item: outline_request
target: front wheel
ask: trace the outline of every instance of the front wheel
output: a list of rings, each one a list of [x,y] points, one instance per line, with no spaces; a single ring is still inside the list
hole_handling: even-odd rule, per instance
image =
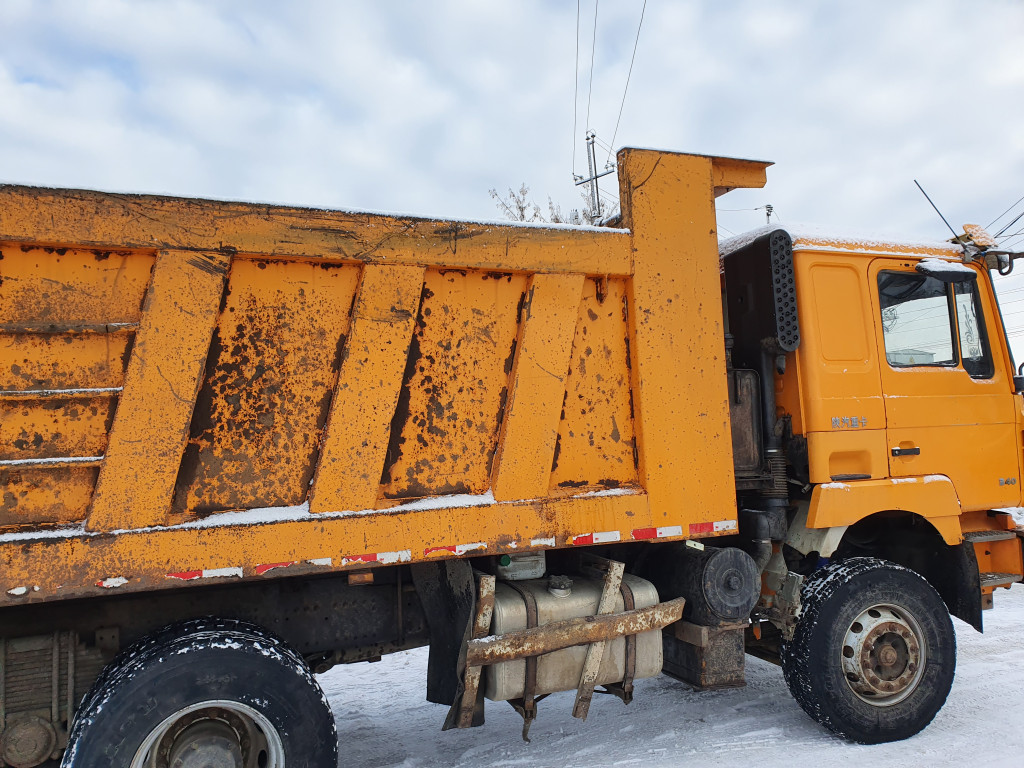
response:
[[[236,621],[201,619],[177,624],[144,640],[123,652],[99,678],[77,714],[62,765],[66,768],[109,766],[128,768],[318,768],[337,765],[337,739],[330,707],[305,662],[278,638],[252,625]]]
[[[908,738],[924,728],[943,705],[951,687],[955,669],[955,634],[944,602],[927,581],[914,571],[876,558],[855,558],[828,565],[809,578],[802,592],[802,612],[792,640],[783,645],[781,656],[785,679],[795,699],[811,717],[840,736],[861,743],[882,743]]]

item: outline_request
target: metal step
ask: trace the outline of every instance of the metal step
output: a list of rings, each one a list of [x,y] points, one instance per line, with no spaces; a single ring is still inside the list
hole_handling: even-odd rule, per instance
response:
[[[992,587],[1009,586],[1019,581],[1021,578],[1020,574],[1006,573],[980,573],[980,584],[982,588],[987,587]]]
[[[981,531],[964,532],[964,539],[973,543],[1006,540],[1017,538],[1017,531],[997,530],[985,530]]]

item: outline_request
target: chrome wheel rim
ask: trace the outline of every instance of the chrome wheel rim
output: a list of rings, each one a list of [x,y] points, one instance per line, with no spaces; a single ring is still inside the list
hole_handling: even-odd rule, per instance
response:
[[[197,768],[211,764],[231,768],[284,768],[285,762],[283,744],[279,733],[263,714],[242,702],[222,700],[209,700],[185,707],[166,718],[149,733],[138,749],[129,768]]]
[[[874,706],[886,707],[895,705],[909,697],[920,684],[927,659],[927,645],[919,623],[911,614],[898,606],[879,604],[864,610],[851,624],[846,632],[840,653],[844,675],[852,691],[862,700]]]

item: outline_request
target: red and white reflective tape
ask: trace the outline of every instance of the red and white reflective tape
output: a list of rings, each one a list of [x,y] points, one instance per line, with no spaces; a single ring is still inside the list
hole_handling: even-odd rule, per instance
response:
[[[229,567],[225,568],[195,570],[166,574],[166,578],[171,578],[181,580],[192,580],[202,578],[215,578],[230,577],[243,578],[243,569],[240,567]]]
[[[108,589],[116,588],[128,583],[128,579],[123,577],[109,577],[109,578],[96,582],[96,586]]]
[[[621,534],[618,530],[614,531],[597,532],[579,535],[572,537],[572,545],[577,546],[616,542],[621,540]]]
[[[647,540],[661,538],[678,537],[683,535],[682,530],[682,526],[665,526],[661,527],[655,527],[636,529],[632,530],[632,538],[635,540]]]
[[[402,562],[409,562],[411,559],[411,550],[403,550],[403,551],[372,553],[358,555],[346,556],[341,559],[341,566],[344,566],[357,563],[367,563],[390,564]]]
[[[736,531],[738,527],[736,520],[727,520],[722,521],[699,523],[692,523],[689,527],[689,533],[691,536],[695,535],[724,532],[729,531]]]
[[[454,554],[458,556],[469,552],[488,548],[486,542],[475,542],[475,543],[434,547],[429,547],[424,550],[424,555],[428,556],[442,552]]]

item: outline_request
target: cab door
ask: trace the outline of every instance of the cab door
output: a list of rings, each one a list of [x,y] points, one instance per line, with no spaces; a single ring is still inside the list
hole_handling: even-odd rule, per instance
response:
[[[921,272],[916,260],[876,259],[871,264],[883,397],[886,413],[889,469],[892,478],[943,475],[952,480],[965,511],[1016,505],[1020,496],[1012,373],[999,345],[991,345],[988,329],[998,328],[989,281],[975,269],[975,276]]]

